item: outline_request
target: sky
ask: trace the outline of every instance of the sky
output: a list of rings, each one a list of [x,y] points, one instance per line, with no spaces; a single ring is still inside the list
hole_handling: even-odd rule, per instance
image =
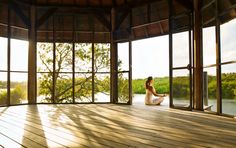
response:
[[[132,61],[133,79],[143,78],[147,78],[148,76],[159,77],[169,76],[169,39],[168,35],[161,36],[147,39],[132,41]],[[221,26],[221,50],[222,48],[221,56],[222,62],[236,60],[236,44],[235,40],[236,32],[236,19],[222,25]],[[27,71],[28,63],[28,42],[26,41],[11,39],[11,70],[16,71]],[[181,32],[173,35],[173,66],[178,67],[187,66],[189,58],[188,57],[188,32]],[[216,59],[215,42],[215,30],[214,26],[209,28],[203,28],[203,60],[204,66],[215,64]],[[118,43],[118,57],[122,62],[121,70],[128,71],[128,43]],[[7,70],[7,39],[0,37],[0,70]],[[14,81],[22,81],[27,80],[27,74],[12,73],[10,78]],[[222,72],[225,73],[232,72],[236,72],[236,64],[231,64],[222,66]],[[184,75],[188,75],[188,71],[184,70],[180,71],[175,71],[173,76]],[[216,75],[215,68],[207,68],[203,70],[208,72],[210,75]],[[6,73],[0,72],[0,80],[6,79]]]

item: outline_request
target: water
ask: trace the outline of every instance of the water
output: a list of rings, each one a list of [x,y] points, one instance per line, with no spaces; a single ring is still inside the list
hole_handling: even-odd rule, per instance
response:
[[[236,116],[236,100],[234,99],[235,100],[229,99],[223,99],[222,102],[222,111],[223,113]],[[144,104],[145,96],[145,94],[134,94],[133,100],[133,104]],[[208,101],[208,105],[212,105],[211,110],[212,111],[216,112],[217,108],[217,100],[215,99],[209,99]],[[174,102],[174,104],[186,104],[190,102],[187,100],[175,99]],[[168,108],[169,104],[169,98],[167,95],[161,105],[163,106],[167,106]]]

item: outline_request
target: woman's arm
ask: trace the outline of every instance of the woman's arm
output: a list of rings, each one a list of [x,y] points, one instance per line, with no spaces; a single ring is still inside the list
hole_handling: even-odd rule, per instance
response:
[[[155,89],[156,88],[152,87],[152,92],[154,96],[163,97],[167,96],[164,94],[163,95],[156,93]]]

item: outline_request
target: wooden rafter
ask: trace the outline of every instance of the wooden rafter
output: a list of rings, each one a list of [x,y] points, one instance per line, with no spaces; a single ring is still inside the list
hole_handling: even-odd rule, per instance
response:
[[[16,15],[18,15],[20,18],[29,29],[31,25],[30,26],[30,22],[29,17],[28,17],[24,14],[22,10],[19,6],[18,4],[13,1],[11,1],[10,5],[13,10],[15,11]]]
[[[106,18],[104,13],[100,12],[99,13],[95,11],[94,10],[93,14],[99,22],[103,24],[108,30],[111,30],[111,26],[110,23]]]
[[[116,28],[117,30],[128,15],[130,13],[131,9],[130,7],[125,7],[127,8],[123,11],[121,11],[122,13],[120,17],[118,18],[117,19]]]
[[[189,0],[176,0],[176,2],[177,2],[183,6],[187,9],[188,9],[192,10],[193,8],[193,2]]]
[[[37,21],[36,28],[39,28],[43,23],[44,25],[45,21],[46,21],[59,9],[55,8],[51,8],[49,9],[45,12],[46,13],[42,15]]]

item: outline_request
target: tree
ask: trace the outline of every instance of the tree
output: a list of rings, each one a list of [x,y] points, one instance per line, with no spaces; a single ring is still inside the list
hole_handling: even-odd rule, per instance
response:
[[[39,78],[39,95],[44,96],[44,102],[53,102],[57,103],[66,102],[72,102],[73,87],[72,80],[72,67],[73,63],[72,56],[72,44],[66,43],[57,43],[55,49],[55,58],[53,61],[53,44],[49,43],[38,43],[38,59],[41,65],[37,70],[43,72]],[[92,66],[92,55],[93,51],[91,44],[82,43],[80,44],[75,44],[75,58],[74,62],[75,66],[75,84],[74,82],[75,90],[75,98],[81,101],[91,101],[92,91],[92,67],[94,68],[94,87],[94,93],[103,93],[109,95],[110,91],[110,48],[109,44],[94,44],[94,65]],[[53,74],[54,77],[55,92],[53,92]],[[53,71],[53,63],[55,60],[55,71]],[[53,99],[53,93],[55,97]]]

